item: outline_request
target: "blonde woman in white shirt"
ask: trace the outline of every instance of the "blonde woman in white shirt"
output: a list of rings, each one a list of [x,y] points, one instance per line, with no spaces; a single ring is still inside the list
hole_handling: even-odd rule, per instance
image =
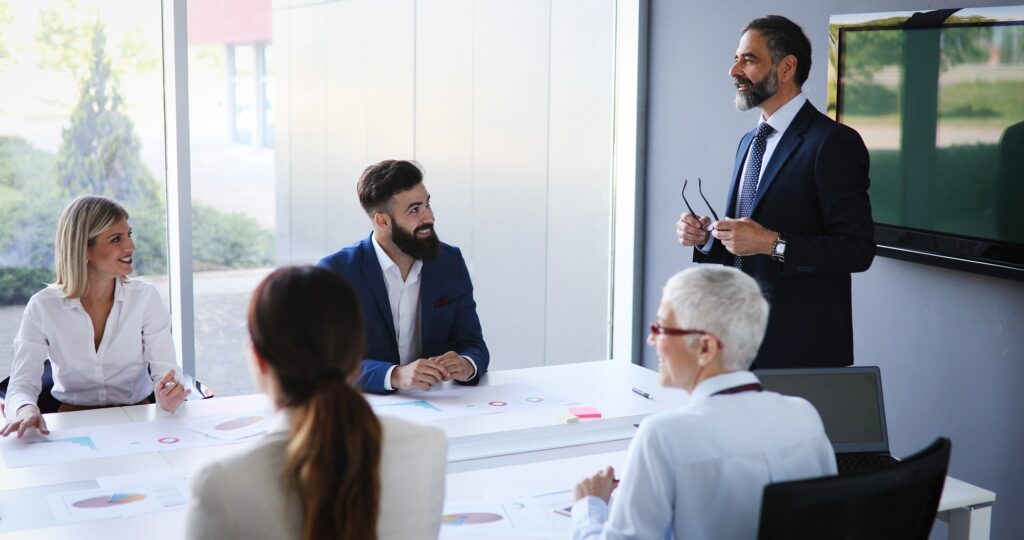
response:
[[[176,360],[171,336],[169,315],[154,286],[143,281],[127,279],[133,268],[134,244],[126,210],[118,203],[105,197],[85,195],[70,202],[60,216],[55,241],[56,282],[32,296],[26,306],[20,329],[14,341],[14,356],[5,409],[7,423],[0,433],[5,437],[15,433],[20,438],[33,428],[45,435],[49,433],[37,404],[45,360],[50,359],[54,380],[53,395],[62,404],[59,412],[145,403],[153,396],[160,407],[168,411],[176,410],[189,393],[175,376]]]
[[[388,540],[437,538],[444,496],[447,442],[441,429],[384,416],[378,418],[353,383],[360,372],[364,345],[364,324],[356,292],[342,277],[327,269],[312,267],[289,267],[276,270],[257,286],[250,304],[248,322],[253,357],[252,372],[259,387],[272,398],[278,410],[275,426],[260,442],[229,458],[210,464],[194,477],[187,523],[188,539],[315,539]]]

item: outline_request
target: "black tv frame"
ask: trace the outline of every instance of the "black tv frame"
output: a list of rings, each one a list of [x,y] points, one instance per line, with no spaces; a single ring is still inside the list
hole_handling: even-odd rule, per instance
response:
[[[891,258],[1008,279],[1024,281],[1024,244],[1013,243],[950,233],[918,229],[875,222],[875,235],[879,255]],[[1024,24],[1024,6],[1006,6],[989,8],[945,9],[926,12],[891,12],[860,14],[834,15],[830,17],[828,81],[829,99],[827,108],[829,116],[838,121],[841,113],[839,106],[842,89],[839,85],[838,74],[842,72],[841,37],[844,30],[865,30],[895,28],[928,28],[978,26],[996,24]],[[986,22],[977,22],[977,17],[985,17]],[[962,19],[971,17],[969,22]]]

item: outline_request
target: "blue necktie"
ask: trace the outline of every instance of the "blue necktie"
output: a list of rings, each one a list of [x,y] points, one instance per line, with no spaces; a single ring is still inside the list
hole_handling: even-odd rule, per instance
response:
[[[762,161],[766,148],[767,137],[775,130],[767,122],[763,122],[758,127],[751,145],[749,159],[744,173],[737,218],[749,217],[757,189],[761,170]],[[733,264],[737,269],[742,267],[742,257],[736,255]]]

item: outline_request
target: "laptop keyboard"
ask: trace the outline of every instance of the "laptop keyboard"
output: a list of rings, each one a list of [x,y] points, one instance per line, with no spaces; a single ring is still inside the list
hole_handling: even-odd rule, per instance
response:
[[[882,468],[898,462],[898,460],[889,455],[873,454],[841,454],[836,456],[838,470],[840,474],[845,473],[856,472],[873,469]]]

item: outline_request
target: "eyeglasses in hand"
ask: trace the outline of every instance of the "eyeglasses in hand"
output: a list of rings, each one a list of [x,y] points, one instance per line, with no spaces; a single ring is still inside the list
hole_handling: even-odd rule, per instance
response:
[[[707,206],[715,222],[719,220],[719,217],[702,192],[702,180],[699,176],[698,181],[698,191],[701,197]],[[693,210],[685,196],[685,190],[689,180],[685,179],[681,194],[684,202],[690,214],[699,219],[699,215]],[[712,231],[712,223],[708,223],[703,227],[705,231]]]

